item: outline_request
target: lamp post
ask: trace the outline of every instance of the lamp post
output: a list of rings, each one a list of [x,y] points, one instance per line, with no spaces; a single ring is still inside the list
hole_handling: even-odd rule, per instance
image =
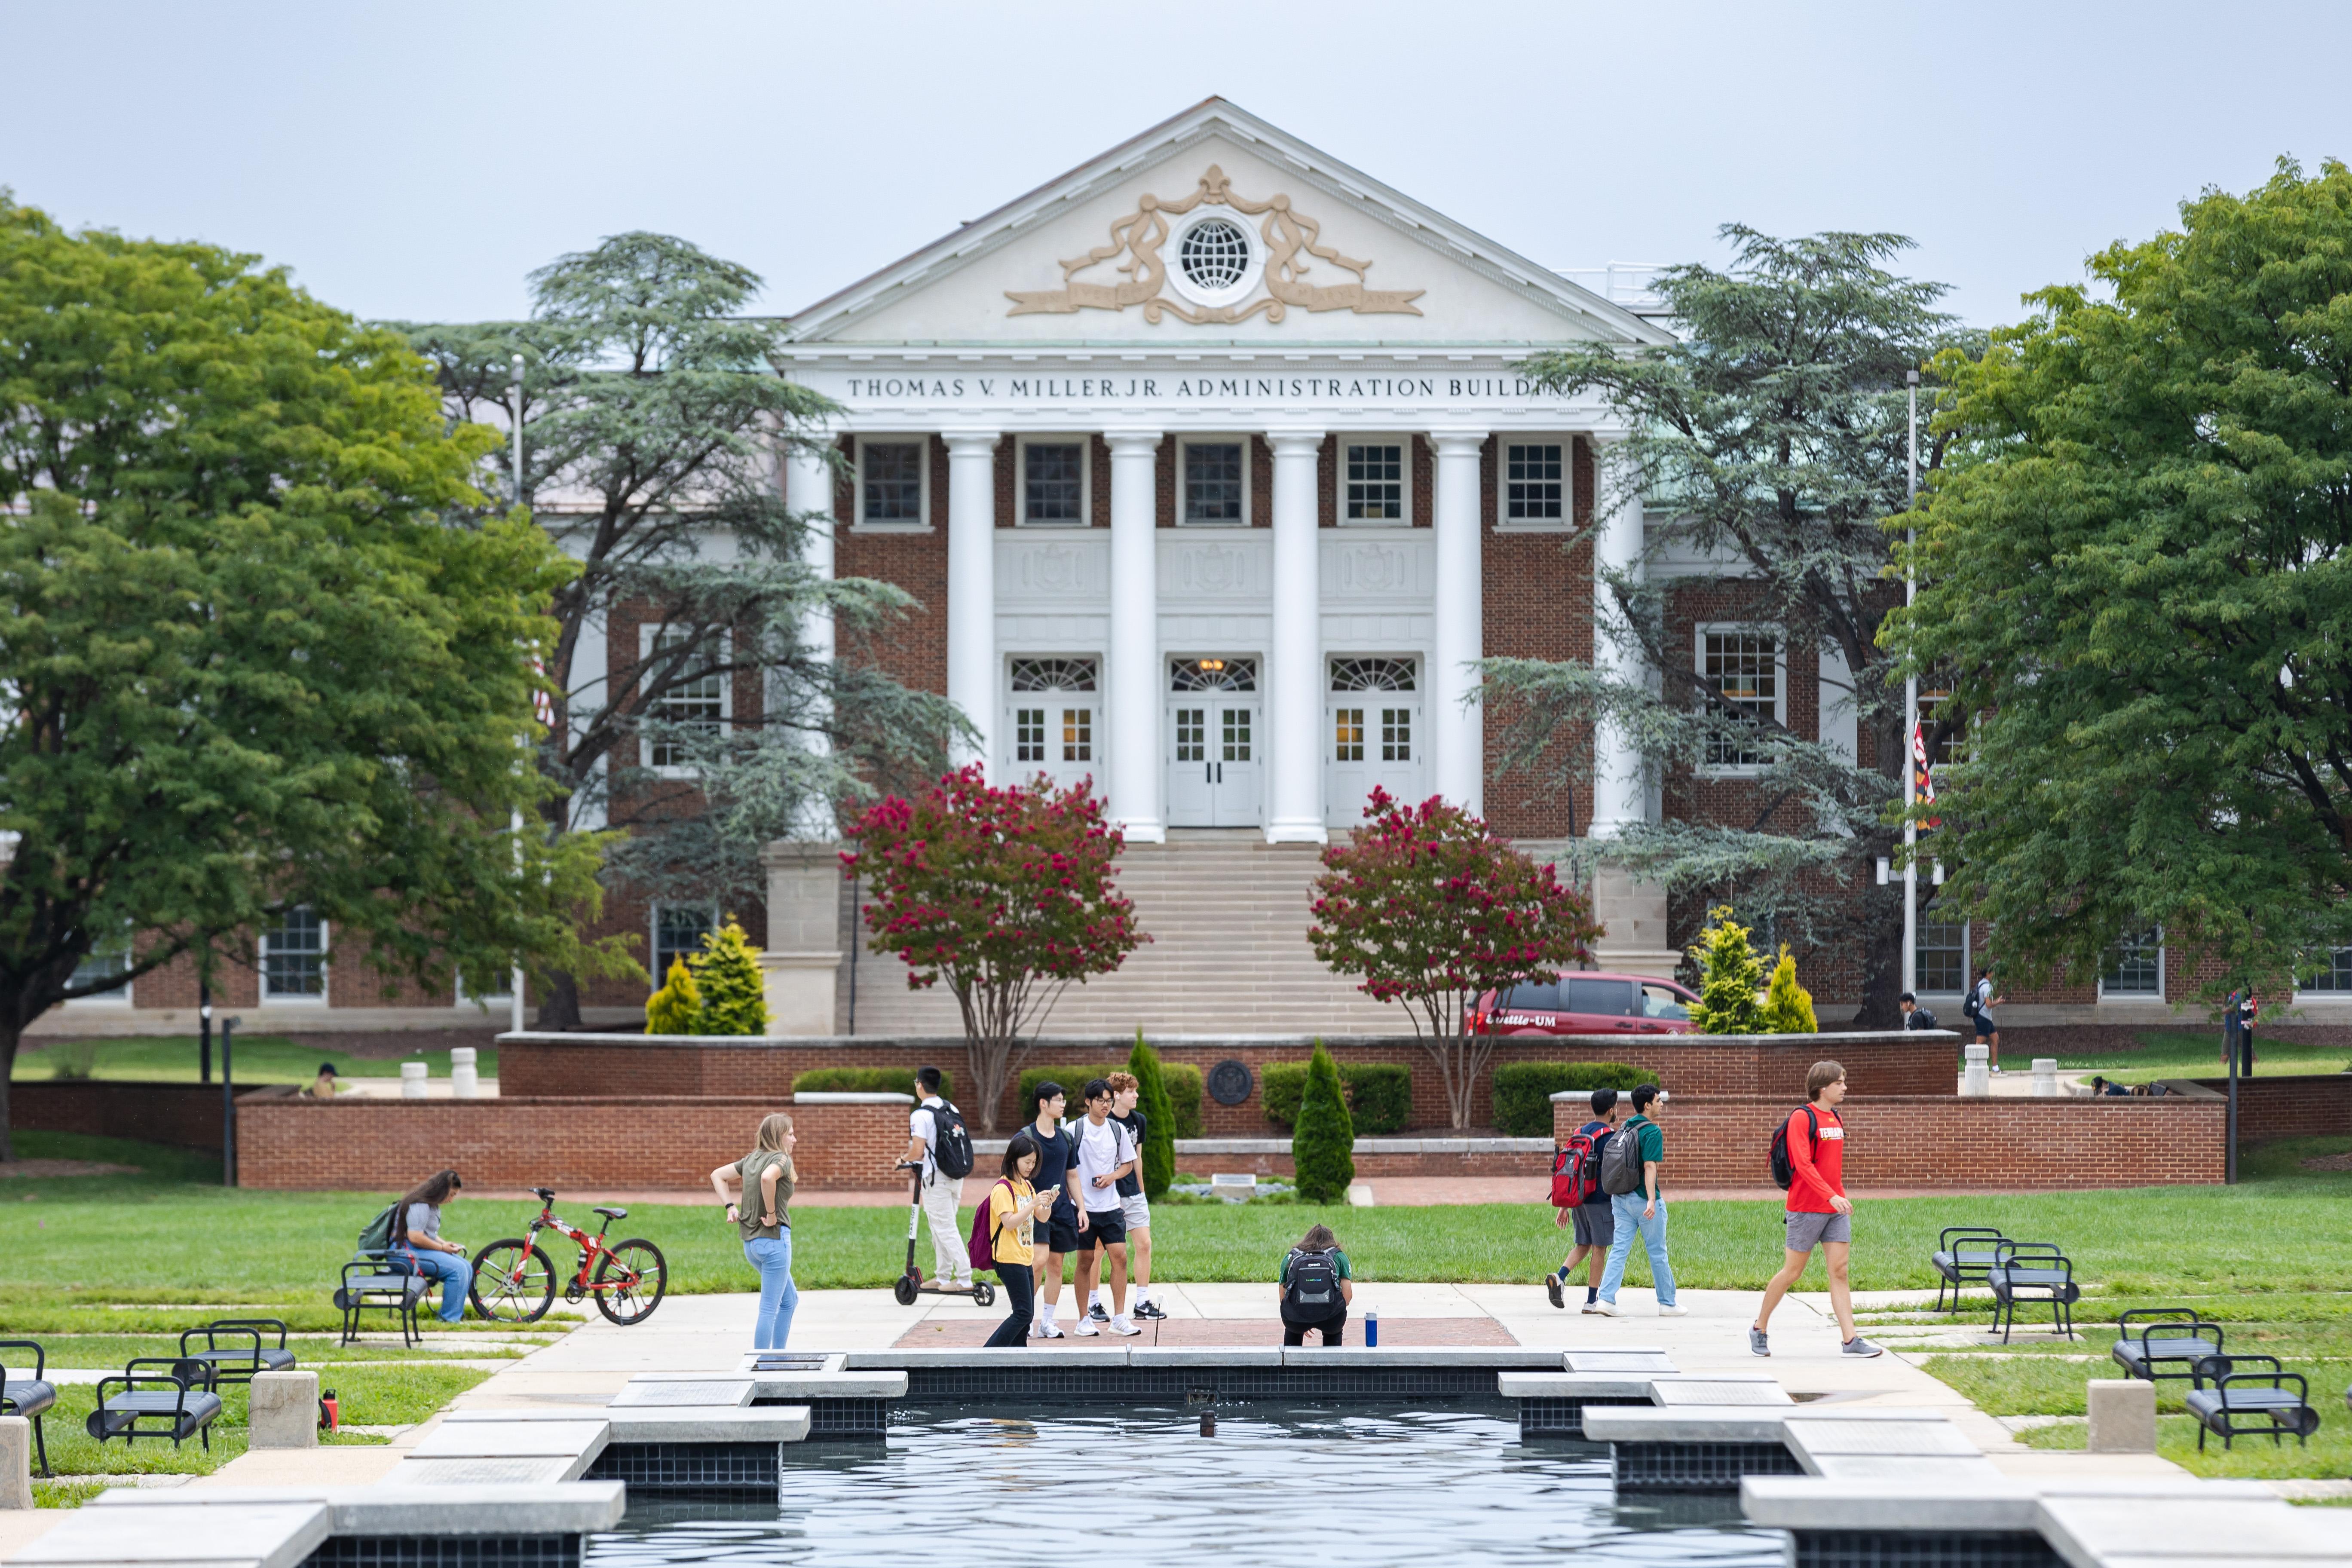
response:
[[[236,1146],[232,1065],[233,1034],[241,1020],[235,1016],[221,1021],[221,1078],[224,1126],[223,1147],[224,1185],[233,1187],[236,1184]]]
[[[1916,795],[1916,760],[1913,752],[1913,738],[1918,731],[1916,672],[1906,676],[1903,752],[1905,821],[1904,909],[1901,952],[1902,979],[1898,990],[1916,989],[1917,906],[1916,898],[1916,874],[1914,858],[1917,827],[1912,818]],[[1917,396],[1919,372],[1907,371],[1908,427],[1906,467],[1906,511],[1916,504],[1917,480]],[[1905,581],[1906,608],[1916,600],[1916,574],[1906,555]],[[1916,529],[1906,529],[1906,544],[1916,544]]]
[[[209,1085],[211,1079],[212,1014],[208,983],[199,982],[199,1054],[200,1085]]]
[[[523,505],[523,421],[524,357],[519,353],[511,355],[512,423],[512,503],[519,508]],[[519,1033],[524,1028],[525,973],[520,963],[513,966],[510,975],[510,1030]],[[510,826],[519,876],[523,863],[523,816],[519,807],[510,814]]]

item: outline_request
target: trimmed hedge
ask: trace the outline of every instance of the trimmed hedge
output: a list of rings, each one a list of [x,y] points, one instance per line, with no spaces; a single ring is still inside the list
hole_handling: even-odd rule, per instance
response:
[[[1034,1121],[1034,1091],[1038,1083],[1051,1079],[1062,1086],[1069,1099],[1067,1113],[1074,1120],[1084,1112],[1078,1098],[1085,1083],[1095,1078],[1108,1078],[1112,1072],[1131,1070],[1125,1061],[1090,1065],[1031,1067],[1023,1068],[1018,1076],[1014,1115],[1024,1121]],[[1162,1062],[1161,1072],[1174,1120],[1173,1136],[1181,1140],[1202,1136],[1202,1105],[1205,1091],[1203,1073],[1196,1065]]]
[[[1409,1124],[1412,1108],[1411,1068],[1402,1064],[1378,1063],[1336,1063],[1336,1068],[1357,1134],[1380,1134],[1398,1131]],[[1266,1121],[1287,1130],[1296,1126],[1309,1061],[1268,1063],[1260,1075],[1260,1091]]]
[[[1493,1094],[1496,1126],[1505,1136],[1549,1137],[1553,1131],[1553,1112],[1549,1096],[1561,1091],[1587,1091],[1606,1088],[1625,1091],[1652,1079],[1649,1069],[1615,1062],[1523,1062],[1504,1065],[1494,1069]]]
[[[872,1068],[828,1068],[813,1069],[798,1074],[793,1081],[793,1092],[878,1092],[914,1093],[914,1072],[912,1068],[876,1067]],[[940,1091],[943,1098],[953,1100],[953,1074],[942,1068]]]

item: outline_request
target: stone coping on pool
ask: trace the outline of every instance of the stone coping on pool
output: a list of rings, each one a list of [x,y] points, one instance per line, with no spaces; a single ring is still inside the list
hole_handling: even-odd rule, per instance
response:
[[[1400,1368],[1570,1370],[1566,1357],[1587,1352],[1526,1347],[1202,1347],[1084,1346],[1080,1347],[908,1348],[848,1352],[845,1363],[848,1371],[952,1368],[1174,1366]],[[1664,1354],[1645,1347],[1627,1353]]]

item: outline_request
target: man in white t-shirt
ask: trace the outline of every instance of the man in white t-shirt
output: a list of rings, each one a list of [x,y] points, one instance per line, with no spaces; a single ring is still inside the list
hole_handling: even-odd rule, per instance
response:
[[[1069,1178],[1079,1211],[1077,1300],[1084,1302],[1092,1291],[1105,1251],[1110,1256],[1111,1332],[1124,1337],[1141,1333],[1126,1314],[1128,1266],[1123,1199],[1117,1187],[1119,1178],[1133,1173],[1139,1154],[1126,1128],[1109,1118],[1114,1094],[1106,1079],[1089,1079],[1083,1091],[1087,1114],[1072,1128],[1077,1148]],[[1093,1337],[1102,1331],[1083,1314],[1071,1332],[1079,1337]]]
[[[939,1092],[942,1075],[936,1067],[924,1066],[916,1074],[917,1106],[910,1115],[910,1139],[905,1161],[921,1165],[921,1206],[934,1243],[936,1279],[929,1282],[945,1288],[968,1289],[973,1283],[967,1241],[961,1230],[958,1216],[961,1180],[940,1172],[936,1157],[937,1122],[933,1111],[948,1106]]]

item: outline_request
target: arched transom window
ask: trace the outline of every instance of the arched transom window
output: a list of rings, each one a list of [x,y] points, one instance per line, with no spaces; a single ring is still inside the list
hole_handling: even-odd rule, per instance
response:
[[[1011,686],[1013,692],[1092,692],[1097,689],[1097,661],[1089,658],[1015,658],[1011,664]]]
[[[1256,691],[1256,659],[1249,658],[1205,658],[1176,661],[1171,669],[1171,689],[1177,692],[1214,691]]]
[[[1336,658],[1331,661],[1331,689],[1338,692],[1357,691],[1410,692],[1415,690],[1415,662],[1410,658],[1369,657]]]

